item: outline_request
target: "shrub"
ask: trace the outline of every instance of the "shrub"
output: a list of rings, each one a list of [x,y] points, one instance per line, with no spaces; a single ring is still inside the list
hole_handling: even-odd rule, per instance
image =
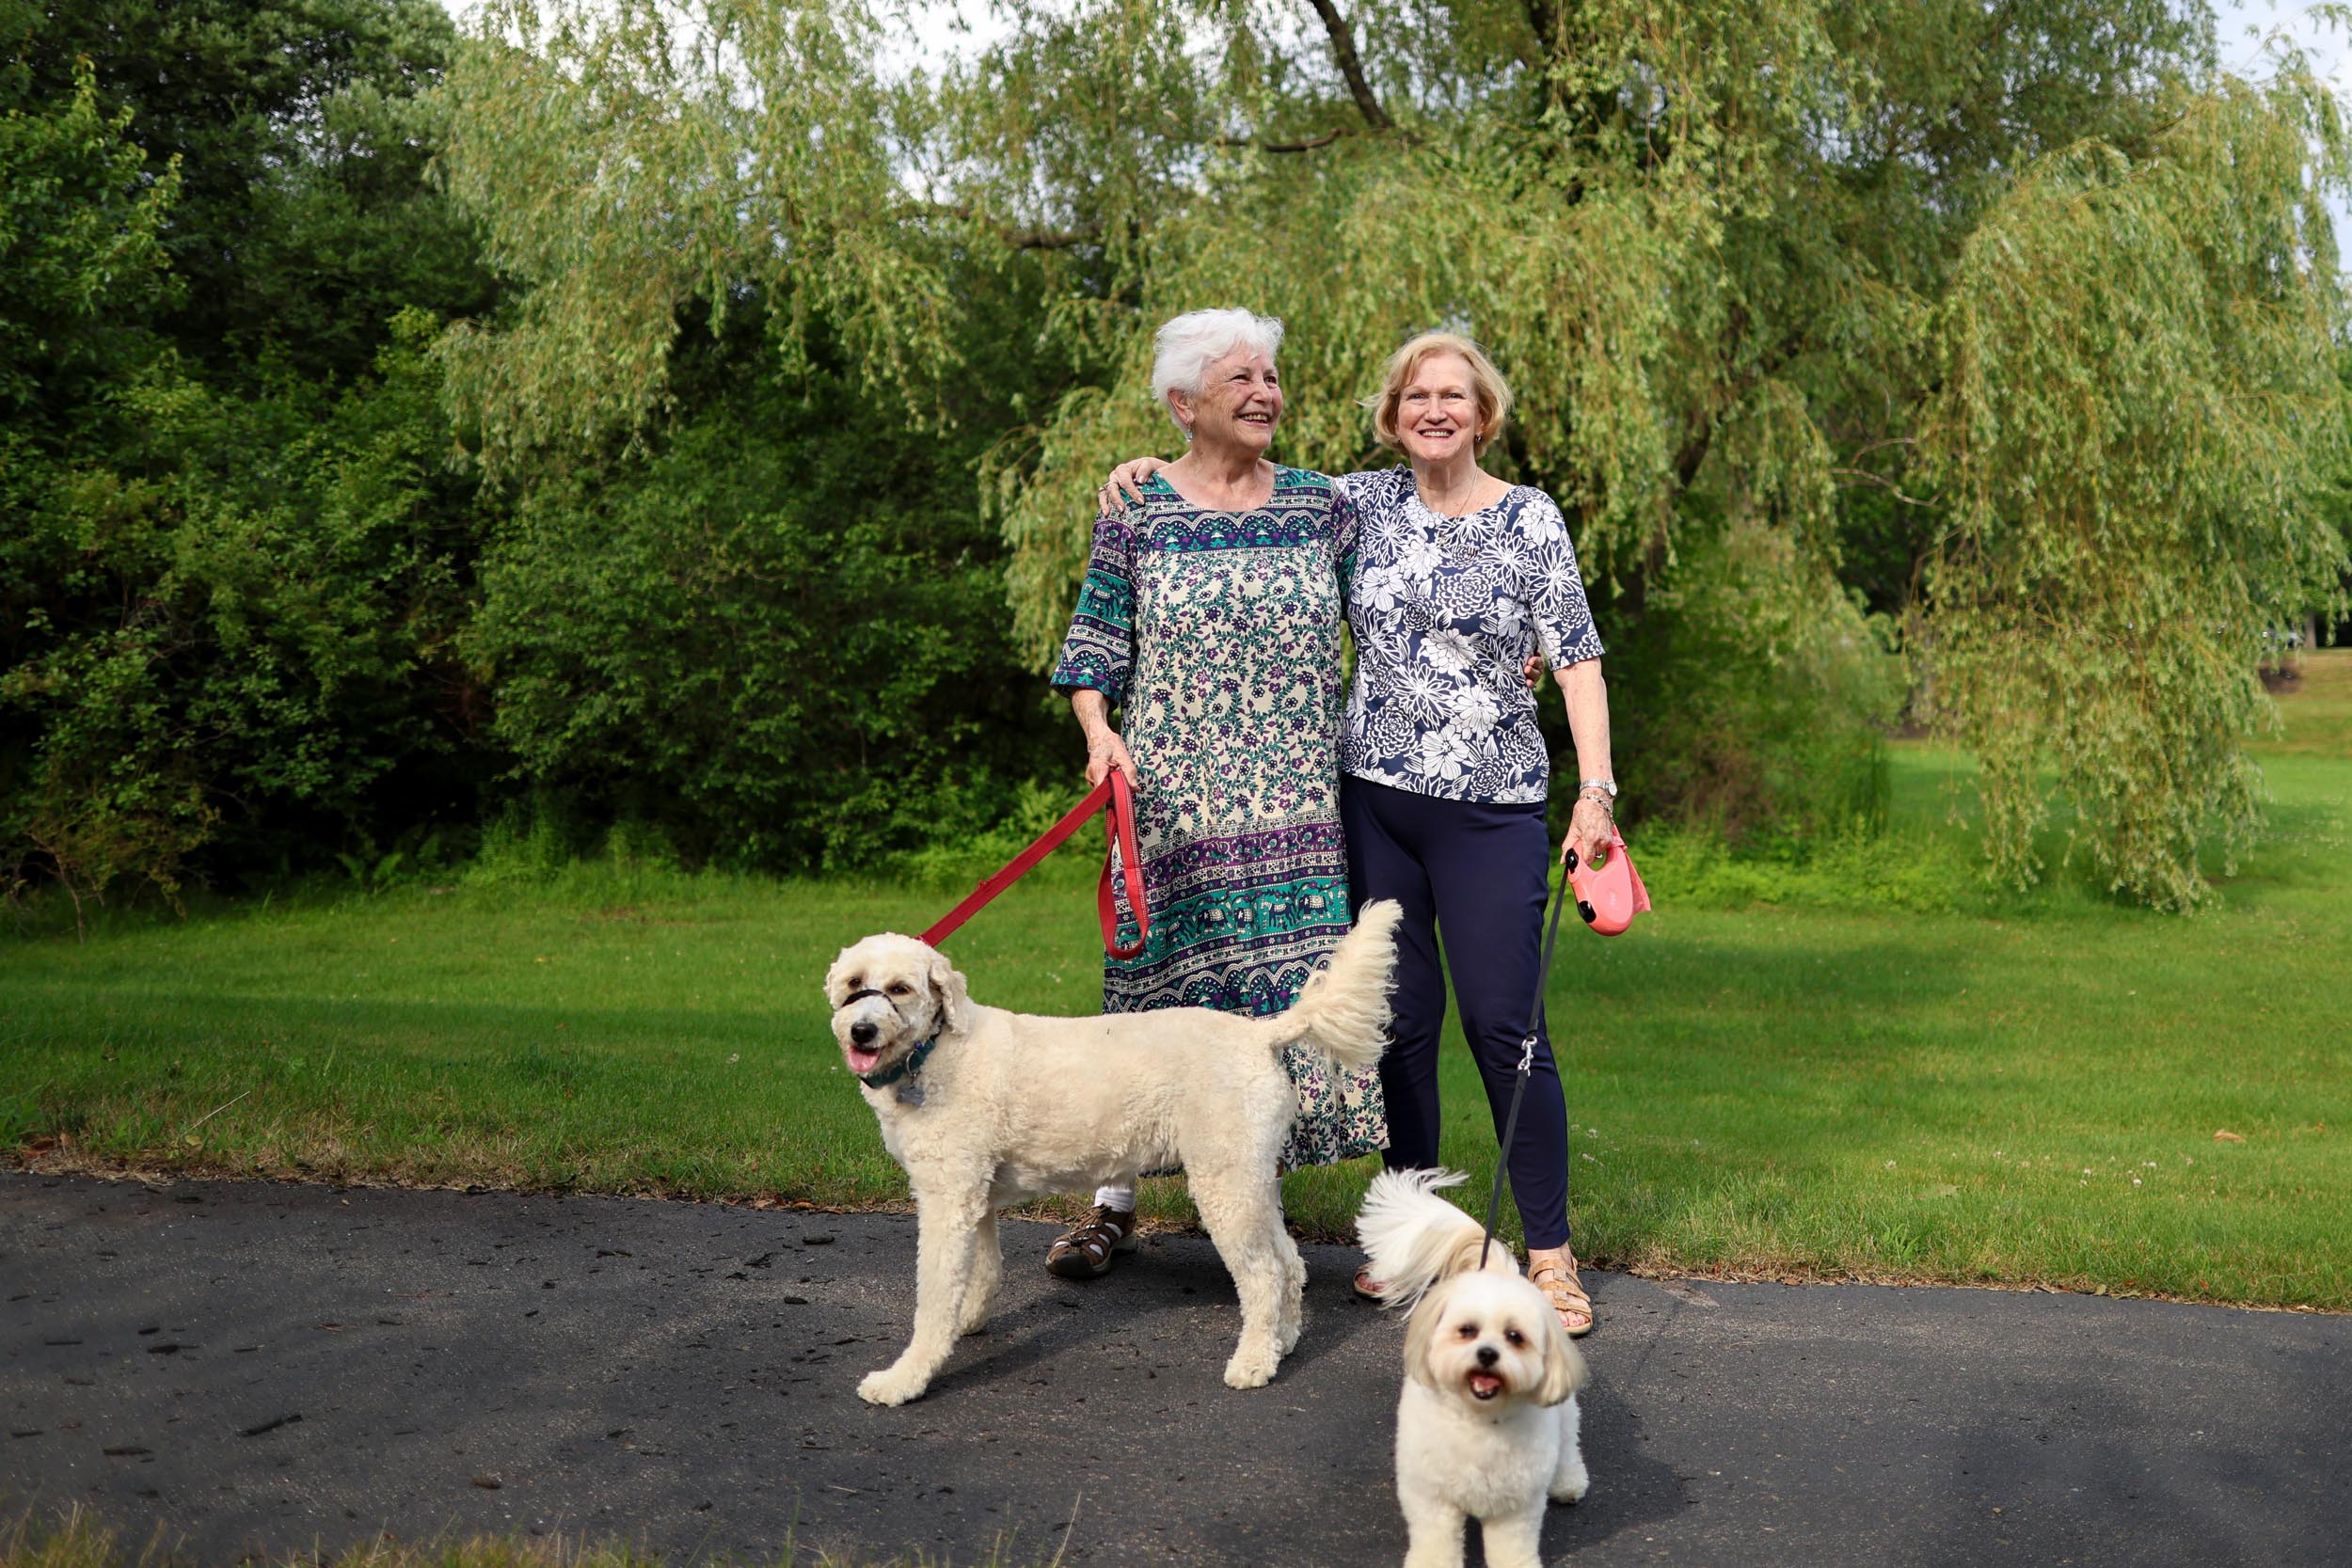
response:
[[[995,538],[981,523],[964,456],[822,374],[798,391],[749,373],[699,405],[651,455],[547,476],[525,496],[484,561],[482,607],[464,642],[481,678],[498,690],[496,736],[515,755],[512,778],[596,822],[659,822],[678,852],[699,863],[792,870],[857,863],[1010,812],[1057,732],[1041,681],[1015,661],[1006,637]]]

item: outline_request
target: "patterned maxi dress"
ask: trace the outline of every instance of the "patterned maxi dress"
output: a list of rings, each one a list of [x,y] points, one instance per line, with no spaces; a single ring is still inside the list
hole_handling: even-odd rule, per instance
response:
[[[1104,1008],[1108,1013],[1192,1005],[1262,1016],[1284,1010],[1350,926],[1346,863],[1336,795],[1343,705],[1340,632],[1355,531],[1353,509],[1331,481],[1319,473],[1279,468],[1270,502],[1246,514],[1197,508],[1155,475],[1138,505],[1097,520],[1087,578],[1051,684],[1061,692],[1091,687],[1121,710],[1120,730],[1141,779],[1136,797],[1138,845],[1152,917],[1148,944],[1134,959],[1105,958]],[[1347,1074],[1296,1044],[1285,1060],[1300,1106],[1282,1162],[1290,1168],[1375,1151],[1387,1139],[1377,1071]]]

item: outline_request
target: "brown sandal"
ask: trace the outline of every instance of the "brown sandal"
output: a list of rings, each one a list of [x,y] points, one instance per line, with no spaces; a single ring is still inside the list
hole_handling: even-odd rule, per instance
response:
[[[1053,1243],[1044,1266],[1058,1277],[1079,1280],[1097,1278],[1110,1272],[1115,1256],[1136,1250],[1136,1213],[1096,1205],[1088,1219]]]
[[[1590,1334],[1595,1325],[1595,1310],[1591,1299],[1581,1284],[1572,1255],[1562,1251],[1563,1262],[1531,1263],[1530,1281],[1539,1289],[1560,1317],[1563,1328],[1572,1338]]]

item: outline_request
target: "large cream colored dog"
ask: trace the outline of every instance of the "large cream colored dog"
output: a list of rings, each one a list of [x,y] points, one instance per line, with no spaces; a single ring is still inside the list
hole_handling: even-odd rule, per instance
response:
[[[1131,1180],[1142,1172],[1182,1166],[1201,1218],[1237,1286],[1243,1328],[1224,1380],[1237,1389],[1265,1385],[1302,1329],[1305,1267],[1282,1223],[1276,1164],[1297,1108],[1279,1053],[1301,1040],[1350,1070],[1375,1066],[1384,1047],[1397,904],[1373,903],[1287,1012],[1263,1020],[1190,1007],[1073,1019],[1030,1017],[971,1003],[964,979],[937,950],[902,934],[874,935],[843,951],[825,977],[834,1034],[893,1156],[907,1169],[919,1217],[916,1300],[912,1341],[894,1365],[865,1377],[858,1391],[867,1402],[893,1406],[921,1396],[960,1334],[981,1327],[1002,1272],[995,1212],[1027,1198]]]

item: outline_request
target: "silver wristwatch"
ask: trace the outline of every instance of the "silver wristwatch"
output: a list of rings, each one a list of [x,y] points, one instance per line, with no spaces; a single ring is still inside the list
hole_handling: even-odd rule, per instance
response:
[[[1589,791],[1600,791],[1612,804],[1618,794],[1618,786],[1613,780],[1603,779],[1587,779],[1580,782],[1579,788],[1580,794]]]

